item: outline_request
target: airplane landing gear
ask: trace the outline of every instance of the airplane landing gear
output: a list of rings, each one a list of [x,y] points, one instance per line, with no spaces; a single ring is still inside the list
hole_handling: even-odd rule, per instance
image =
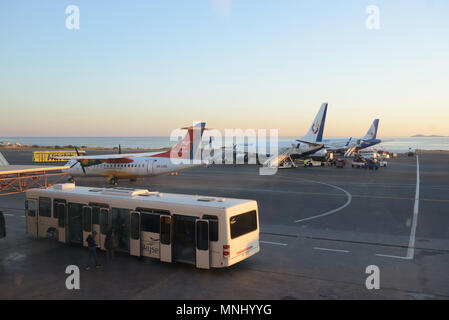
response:
[[[118,183],[118,179],[115,177],[114,177],[109,180],[110,184],[116,186]]]
[[[72,177],[71,176],[68,180],[68,182],[76,184],[75,183],[75,179]]]

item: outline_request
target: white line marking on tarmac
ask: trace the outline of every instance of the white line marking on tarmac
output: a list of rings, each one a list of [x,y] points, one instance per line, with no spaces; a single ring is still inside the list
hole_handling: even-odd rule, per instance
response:
[[[258,242],[263,243],[270,244],[279,245],[286,246],[289,244],[281,243],[266,241],[261,241],[261,240]]]
[[[419,168],[419,164],[418,155],[416,155],[417,167],[417,178],[415,195],[415,199],[413,215],[413,220],[412,224],[410,237],[408,250],[407,251],[407,257],[413,259],[414,257],[415,235],[416,236],[417,221],[419,209],[419,191],[420,183]]]
[[[293,222],[296,223],[306,221],[318,218],[332,214],[337,212],[343,209],[348,206],[351,202],[352,201],[352,197],[350,193],[343,189],[337,186],[321,182],[313,181],[313,182],[321,184],[332,187],[344,192],[348,198],[345,204],[337,208],[318,215],[302,219],[296,220]]]
[[[4,216],[14,216],[16,215],[4,213]]]
[[[404,257],[404,256],[387,255],[384,254],[376,254],[376,256],[384,257],[393,258],[406,260],[410,260],[412,259],[407,256]]]
[[[419,210],[419,191],[420,187],[419,164],[419,159],[417,154],[416,156],[416,160],[417,176],[416,181],[415,200],[413,212],[413,218],[410,235],[409,243],[407,251],[407,255],[405,257],[399,256],[379,254],[376,254],[376,256],[386,257],[393,258],[409,260],[414,260],[415,241],[416,237],[417,221]]]
[[[349,251],[347,250],[335,249],[323,248],[319,247],[315,247],[312,249],[326,251],[340,252],[345,253],[349,253]]]

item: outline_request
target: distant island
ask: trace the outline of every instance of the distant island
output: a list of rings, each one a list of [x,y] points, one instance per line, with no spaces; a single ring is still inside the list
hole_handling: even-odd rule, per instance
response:
[[[417,134],[410,137],[449,137],[449,136],[435,135],[429,135]]]

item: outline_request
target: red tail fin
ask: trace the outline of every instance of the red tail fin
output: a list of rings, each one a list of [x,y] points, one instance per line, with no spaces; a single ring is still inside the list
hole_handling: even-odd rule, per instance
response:
[[[186,134],[183,139],[170,149],[170,150],[157,156],[164,157],[169,157],[173,159],[193,160],[198,158],[196,157],[201,145],[201,140],[203,133],[205,129],[205,122],[200,122],[193,126],[182,128],[188,130]]]

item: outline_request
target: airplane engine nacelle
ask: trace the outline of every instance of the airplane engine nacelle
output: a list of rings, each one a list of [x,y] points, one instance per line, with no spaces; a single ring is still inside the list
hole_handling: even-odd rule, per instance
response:
[[[327,153],[328,152],[324,149],[322,149],[316,152],[311,156],[316,157],[324,157],[322,158],[326,157]]]

